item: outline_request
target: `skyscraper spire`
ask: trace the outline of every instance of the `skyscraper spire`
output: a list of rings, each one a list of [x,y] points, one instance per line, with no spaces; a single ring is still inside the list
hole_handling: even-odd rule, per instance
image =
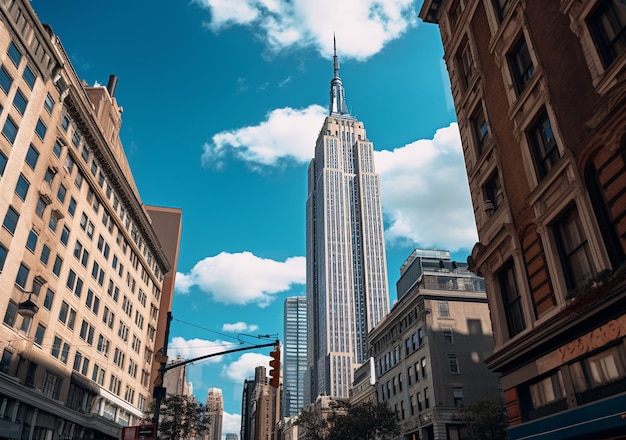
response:
[[[334,70],[334,76],[331,81],[330,100],[330,115],[348,115],[347,105],[345,99],[345,94],[341,79],[339,76],[339,65],[336,48],[336,39],[334,34],[333,38],[334,46],[334,54],[333,58]]]

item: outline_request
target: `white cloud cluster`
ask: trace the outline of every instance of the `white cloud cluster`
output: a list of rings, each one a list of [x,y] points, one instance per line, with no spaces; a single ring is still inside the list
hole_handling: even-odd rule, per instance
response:
[[[204,24],[214,32],[233,26],[246,26],[256,31],[271,51],[276,53],[287,48],[315,47],[324,57],[332,52],[332,37],[335,33],[339,42],[338,47],[342,55],[358,59],[365,59],[379,52],[387,42],[399,37],[408,29],[417,24],[417,2],[413,0],[275,0],[193,0],[193,2],[210,12],[210,20]]]
[[[252,332],[257,330],[260,328],[256,325],[252,324],[248,324],[244,322],[237,322],[235,323],[227,323],[223,324],[222,329],[223,331],[235,333]]]
[[[237,360],[222,368],[221,377],[227,380],[237,383],[241,383],[246,379],[253,377],[255,368],[259,366],[264,366],[268,368],[271,357],[257,353],[245,353],[238,358]]]
[[[195,338],[188,340],[182,337],[173,337],[168,346],[168,355],[171,360],[177,357],[181,357],[187,360],[192,359],[211,354],[222,352],[234,348],[233,342],[228,342],[217,340],[213,341]],[[202,362],[218,363],[222,360],[222,356],[217,355],[209,358]]]
[[[239,433],[241,428],[241,414],[231,414],[223,411],[222,426],[222,433],[223,431],[222,439],[225,439],[226,434],[231,433]]]
[[[231,156],[248,163],[252,166],[272,166],[291,159],[297,162],[301,162],[310,160],[314,142],[327,112],[325,108],[318,105],[312,105],[304,109],[280,108],[268,113],[266,120],[257,125],[218,133],[213,136],[211,143],[206,143],[203,147],[202,164],[209,166],[221,167],[224,158]],[[308,140],[303,144],[302,139]]]
[[[305,257],[292,257],[283,262],[261,258],[249,252],[233,253],[223,252],[215,256],[206,258],[200,261],[187,273],[176,273],[176,291],[180,293],[188,293],[191,287],[195,286],[212,297],[214,301],[226,304],[236,304],[241,305],[255,303],[262,307],[269,305],[273,300],[275,294],[289,290],[293,285],[305,283]]]
[[[438,130],[433,139],[419,140],[392,151],[379,151],[375,153],[376,169],[381,179],[381,192],[384,214],[390,225],[385,232],[386,241],[391,244],[395,242],[429,248],[435,247],[455,251],[462,249],[471,249],[477,238],[458,125],[454,123],[447,127]]]

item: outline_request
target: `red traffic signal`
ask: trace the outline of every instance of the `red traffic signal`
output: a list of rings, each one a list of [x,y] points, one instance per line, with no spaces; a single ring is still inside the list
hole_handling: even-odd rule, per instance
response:
[[[271,368],[269,372],[270,378],[269,384],[275,388],[279,388],[280,382],[280,351],[279,347],[275,347],[275,349],[269,354],[272,358],[269,363]]]

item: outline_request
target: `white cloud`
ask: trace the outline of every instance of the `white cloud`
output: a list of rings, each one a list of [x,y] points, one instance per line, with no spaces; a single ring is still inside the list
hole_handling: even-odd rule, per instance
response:
[[[273,166],[288,160],[293,160],[301,162],[310,160],[314,147],[314,143],[327,111],[326,109],[318,105],[312,105],[304,109],[293,109],[288,107],[273,110],[267,116],[266,120],[255,126],[250,126],[215,134],[212,138],[212,142],[203,146],[202,164],[221,167],[223,160],[226,156],[231,155],[252,165]]]
[[[208,257],[200,261],[187,273],[176,273],[176,291],[180,293],[188,293],[192,286],[196,286],[202,291],[210,295],[213,300],[226,304],[236,304],[241,305],[255,303],[262,307],[269,305],[273,300],[275,294],[289,290],[295,284],[305,284],[305,258],[297,256],[288,258],[283,262],[258,257],[249,252],[236,253],[232,254],[223,252],[213,257]]]
[[[458,127],[456,123],[437,131],[432,140],[419,140],[392,151],[380,151],[375,153],[376,171],[380,174],[383,211],[390,225],[385,233],[386,241],[391,244],[395,242],[429,248],[435,247],[456,251],[460,249],[470,249],[477,240],[477,237]]]
[[[242,383],[246,379],[253,378],[254,374],[255,368],[259,366],[265,366],[268,370],[271,357],[257,353],[246,353],[242,355],[235,361],[228,365],[224,366],[220,375],[225,379],[237,383]]]
[[[237,347],[231,342],[226,342],[218,340],[213,341],[200,339],[196,338],[187,340],[182,337],[173,337],[168,346],[168,355],[170,360],[171,360],[178,356],[188,360],[215,353],[221,352],[232,349]],[[217,363],[221,362],[222,356],[214,356],[202,361],[204,362]]]
[[[222,330],[224,331],[236,333],[247,332],[252,332],[257,330],[260,328],[256,325],[252,324],[248,324],[244,322],[238,322],[234,323],[227,323],[223,324]]]
[[[264,40],[271,51],[276,53],[289,48],[315,47],[324,57],[332,53],[332,35],[337,34],[338,50],[342,55],[358,59],[365,59],[379,52],[386,43],[400,36],[408,29],[417,24],[417,2],[413,0],[264,0],[192,0],[210,13],[210,20],[204,24],[214,32],[233,26],[246,26],[252,29]]]
[[[241,414],[231,414],[223,411],[222,426],[222,434],[223,432],[222,438],[225,439],[225,435],[229,433],[234,433],[239,434],[241,427]]]

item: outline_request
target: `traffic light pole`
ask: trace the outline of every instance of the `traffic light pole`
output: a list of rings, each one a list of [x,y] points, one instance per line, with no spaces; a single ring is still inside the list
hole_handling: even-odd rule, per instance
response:
[[[170,325],[172,318],[172,313],[168,311],[166,324],[164,345],[159,358],[160,366],[159,371],[159,375],[155,382],[155,386],[153,392],[153,396],[155,399],[155,404],[153,418],[152,422],[155,426],[155,432],[158,434],[161,401],[165,396],[166,390],[163,386],[163,379],[166,372],[172,369],[215,356],[244,351],[267,347],[275,347],[275,350],[279,350],[280,341],[277,339],[272,343],[261,344],[223,351],[209,354],[169,365],[167,365],[167,350],[169,337]]]

